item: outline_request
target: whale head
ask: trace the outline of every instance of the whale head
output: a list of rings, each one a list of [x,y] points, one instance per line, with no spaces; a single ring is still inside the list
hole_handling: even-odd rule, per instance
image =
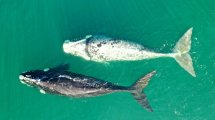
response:
[[[19,78],[21,82],[31,86],[43,86],[45,82],[46,83],[50,81],[54,81],[54,78],[57,78],[62,72],[62,74],[68,70],[69,68],[69,64],[63,64],[59,65],[55,67],[51,68],[47,68],[43,70],[34,70],[23,72],[19,75]]]
[[[36,86],[40,85],[41,82],[47,81],[50,77],[51,73],[50,75],[47,71],[43,70],[32,70],[34,71],[29,71],[21,73],[19,76],[19,78],[21,82],[30,86]]]
[[[87,60],[91,59],[90,58],[89,55],[88,55],[86,50],[87,50],[86,40],[92,36],[90,35],[87,36],[83,39],[82,39],[75,41],[66,40],[63,44],[63,49],[65,53],[67,53],[72,54],[72,55],[81,57]]]

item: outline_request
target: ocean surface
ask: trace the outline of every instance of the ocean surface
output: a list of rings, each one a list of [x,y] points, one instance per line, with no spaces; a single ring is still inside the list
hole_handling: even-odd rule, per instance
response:
[[[215,0],[107,0],[0,0],[0,120],[214,120],[215,118],[215,23]],[[155,112],[149,112],[142,108],[133,98],[130,93],[116,93],[90,98],[82,98],[78,99],[65,97],[51,94],[41,94],[38,89],[32,88],[22,84],[18,78],[20,73],[27,70],[42,69],[56,66],[63,63],[69,63],[71,67],[70,71],[98,78],[121,85],[128,86],[132,84],[141,77],[153,70],[157,70],[157,74],[152,79],[149,84],[144,90],[152,107]],[[141,44],[148,48],[157,52],[166,53],[171,53],[176,43],[179,39],[190,27],[193,27],[192,45],[190,53],[193,59],[193,62],[197,77],[193,77],[178,65],[174,59],[168,58],[161,58],[129,62],[112,62],[109,64],[103,64],[85,60],[81,58],[63,53],[62,45],[65,40],[73,40],[89,34],[100,34],[116,38],[123,39]]]

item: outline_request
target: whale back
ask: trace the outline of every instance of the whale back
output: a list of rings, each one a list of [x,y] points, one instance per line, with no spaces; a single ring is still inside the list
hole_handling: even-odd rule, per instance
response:
[[[91,38],[87,40],[87,46],[86,51],[87,51],[90,58],[92,58],[92,60],[101,61],[121,60],[129,56],[133,58],[138,55],[140,55],[140,51],[144,49],[144,47],[138,44],[130,42],[123,40],[117,39],[113,39],[109,37],[103,36],[92,36]]]

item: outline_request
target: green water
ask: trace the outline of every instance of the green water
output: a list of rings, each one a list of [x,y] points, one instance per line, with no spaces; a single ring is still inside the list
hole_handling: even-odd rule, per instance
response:
[[[0,120],[96,120],[213,120],[215,116],[215,88],[214,84],[215,78],[215,44],[215,2],[211,0],[120,0],[26,0],[0,0],[0,96]],[[42,69],[60,64],[61,63],[71,63],[71,71],[83,74],[88,75],[122,85],[130,85],[139,78],[145,74],[153,70],[157,70],[156,76],[151,80],[149,85],[145,88],[145,92],[154,111],[153,113],[148,112],[137,103],[129,93],[116,93],[98,97],[78,99],[71,98],[48,94],[42,94],[36,89],[34,89],[20,83],[18,76],[22,71],[37,69]],[[175,44],[184,32],[191,27],[193,27],[192,46],[191,52],[197,77],[193,77],[186,72],[171,58],[163,58],[132,62],[114,62],[108,65],[104,65],[97,63],[83,60],[83,59],[65,54],[62,49],[62,43],[67,39],[72,39],[82,37],[88,34],[102,34],[116,38],[120,38],[139,43],[158,52],[171,52]]]

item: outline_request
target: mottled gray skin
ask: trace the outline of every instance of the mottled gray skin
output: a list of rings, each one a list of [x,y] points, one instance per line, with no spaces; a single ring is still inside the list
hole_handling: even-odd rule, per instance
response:
[[[165,56],[169,56],[164,54],[158,53],[153,52],[147,49],[141,45],[134,43],[122,40],[119,39],[119,40],[104,36],[94,36],[92,37],[87,39],[86,44],[87,45],[86,52],[90,58],[91,60],[99,62],[118,61],[126,60],[127,61],[139,60],[158,57]]]
[[[148,59],[152,59],[162,57],[167,57],[175,59],[178,64],[194,77],[196,76],[192,61],[192,59],[189,53],[189,52],[191,48],[191,44],[192,28],[190,28],[184,34],[178,41],[175,46],[172,53],[159,53],[151,51],[147,49],[143,46],[140,44],[135,43],[127,41],[128,40],[117,39],[99,35],[88,35],[84,38],[77,41],[72,41],[66,40],[63,44],[63,48],[64,52],[70,54],[84,58],[85,60],[89,60],[102,63],[108,63],[112,61],[132,61]]]
[[[51,70],[45,71],[39,70],[35,70],[37,71],[33,71],[22,73],[20,76],[21,81],[28,84],[29,85],[38,87],[39,89],[44,91],[48,93],[52,93],[57,94],[74,97],[90,97],[115,92],[132,90],[128,87],[125,87],[116,85],[112,83],[91,77],[66,71]]]
[[[93,60],[91,61],[101,62],[120,61],[133,61],[138,60],[155,58],[160,57],[172,57],[176,54],[168,54],[156,53],[147,49],[141,45],[136,43],[125,41],[126,40],[115,39],[108,37],[100,35],[96,35],[94,36],[87,36],[83,39],[78,41],[71,42],[73,41],[65,41],[63,45],[64,52],[72,54],[78,56],[80,56],[87,60]]]

